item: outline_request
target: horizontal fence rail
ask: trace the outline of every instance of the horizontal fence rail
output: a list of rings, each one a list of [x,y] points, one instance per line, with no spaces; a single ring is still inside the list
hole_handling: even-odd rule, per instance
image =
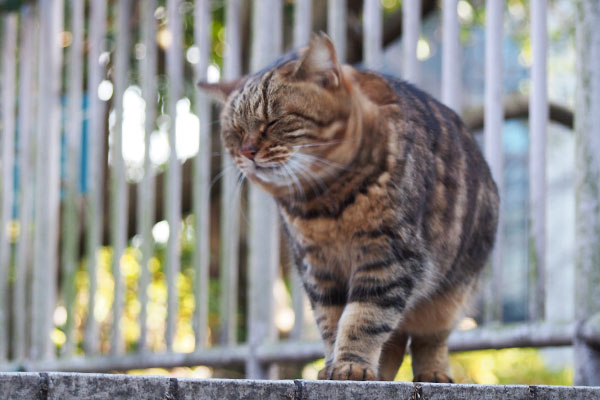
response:
[[[284,261],[276,207],[272,199],[253,185],[245,186],[218,138],[217,115],[210,100],[194,88],[196,82],[219,80],[222,61],[222,80],[230,80],[265,67],[284,52],[284,42],[298,48],[308,43],[315,13],[326,10],[326,29],[336,46],[341,63],[348,58],[348,6],[345,1],[329,0],[323,8],[310,0],[296,0],[292,6],[282,0],[254,1],[167,0],[119,1],[42,0],[1,16],[0,65],[1,188],[0,209],[0,371],[43,370],[91,372],[199,365],[240,365],[251,378],[277,377],[273,364],[284,362],[307,362],[323,357],[322,343],[316,342],[309,308],[298,277]],[[450,351],[515,347],[571,346],[578,337],[597,344],[600,327],[591,321],[581,329],[572,321],[560,326],[544,320],[546,267],[545,156],[548,109],[546,66],[546,1],[531,1],[532,87],[530,98],[530,226],[531,240],[529,321],[503,326],[502,258],[503,219],[484,284],[483,311],[469,320],[490,323],[451,334]],[[483,151],[502,195],[504,188],[502,140],[503,112],[503,17],[505,1],[487,0],[485,16],[485,85]],[[442,56],[441,100],[460,114],[462,109],[460,26],[456,0],[441,1]],[[422,0],[404,0],[402,60],[396,60],[396,74],[417,85],[423,78],[417,53],[421,32]],[[381,71],[385,63],[383,2],[366,0],[362,9],[362,46],[364,65]],[[244,22],[251,15],[251,41],[245,34]],[[293,11],[293,29],[287,30],[283,20]]]
[[[128,354],[115,359],[100,356],[42,361],[9,362],[0,367],[0,371],[8,372],[17,370],[32,371],[54,370],[59,371],[90,372],[106,372],[157,367],[170,368],[182,366],[210,365],[214,366],[243,365],[249,357],[254,357],[261,363],[292,362],[308,362],[322,357],[323,347],[321,342],[296,340],[288,340],[263,345],[251,350],[248,345],[225,346],[216,346],[199,352],[187,353],[160,353]],[[544,323],[524,323],[496,328],[478,328],[471,330],[453,332],[449,339],[448,346],[450,351],[463,351],[489,349],[501,349],[517,347],[556,347],[573,345],[574,325],[559,325]],[[594,336],[600,328],[594,324]]]

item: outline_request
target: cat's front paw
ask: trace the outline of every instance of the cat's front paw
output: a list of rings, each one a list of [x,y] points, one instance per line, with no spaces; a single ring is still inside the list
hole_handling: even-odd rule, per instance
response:
[[[328,379],[333,380],[352,380],[359,381],[376,380],[376,377],[372,370],[368,367],[357,363],[345,362],[333,365],[328,375]]]
[[[329,368],[325,367],[324,368],[318,371],[317,378],[319,380],[327,380],[328,378],[329,372]]]
[[[427,372],[418,374],[414,379],[413,382],[420,382],[441,383],[454,383],[454,381],[446,374],[442,372],[433,371],[431,372]]]

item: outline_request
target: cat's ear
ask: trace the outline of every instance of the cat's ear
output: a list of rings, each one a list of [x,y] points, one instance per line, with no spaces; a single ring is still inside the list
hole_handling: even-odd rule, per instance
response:
[[[221,103],[225,103],[232,92],[240,85],[244,78],[240,78],[232,81],[224,82],[210,83],[201,81],[197,83],[197,88],[207,94],[212,98],[217,101]]]
[[[340,65],[338,61],[334,45],[330,39],[326,34],[322,33],[312,35],[308,46],[304,51],[301,60],[293,74],[296,79],[303,80],[309,80],[317,83],[326,88],[336,88],[340,86],[342,77]]]

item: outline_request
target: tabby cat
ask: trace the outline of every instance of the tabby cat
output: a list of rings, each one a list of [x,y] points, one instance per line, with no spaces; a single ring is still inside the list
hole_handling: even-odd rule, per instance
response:
[[[326,366],[319,374],[320,379],[351,380],[392,380],[401,365],[409,338],[415,381],[450,382],[447,338],[474,289],[493,244],[497,225],[499,200],[496,186],[474,139],[454,112],[406,82],[338,63],[334,46],[325,34],[313,35],[308,47],[277,62],[275,66],[232,83],[220,84],[199,83],[199,87],[224,100],[220,136],[239,169],[255,184],[271,194],[276,200],[294,259],[313,308],[325,348]]]

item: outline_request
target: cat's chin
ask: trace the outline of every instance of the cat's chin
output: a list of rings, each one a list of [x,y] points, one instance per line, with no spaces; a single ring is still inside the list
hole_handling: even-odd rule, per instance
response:
[[[260,171],[255,171],[252,173],[245,173],[247,179],[262,190],[275,197],[288,196],[290,195],[290,188],[288,184],[278,181],[275,177]]]
[[[255,173],[254,174],[254,175],[258,181],[259,180],[265,184],[269,185],[273,185],[277,186],[279,182],[280,180],[281,182],[281,177],[276,176],[275,171],[277,170],[273,169],[265,169],[261,168],[259,169],[257,168]]]

